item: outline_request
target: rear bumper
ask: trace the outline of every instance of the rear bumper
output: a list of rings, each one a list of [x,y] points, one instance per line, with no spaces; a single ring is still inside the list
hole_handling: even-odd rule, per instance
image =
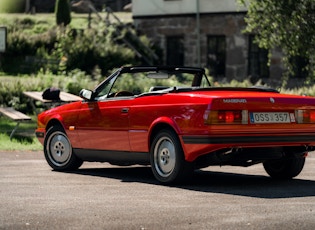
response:
[[[315,144],[315,134],[313,133],[311,134],[307,134],[290,136],[280,135],[276,135],[252,136],[184,136],[182,137],[184,144],[243,144],[264,143],[268,144],[283,143],[295,143],[304,144],[308,145],[312,143]]]
[[[296,146],[294,147],[303,146],[306,150],[313,151],[315,144],[315,133],[299,133],[301,134],[289,135],[280,134],[266,135],[224,135],[216,135],[212,136],[206,135],[187,135],[181,136],[183,147],[185,154],[185,159],[190,162],[194,161],[196,159],[200,156],[212,153],[223,150],[230,149],[244,149],[249,148],[253,149],[258,148],[290,147]]]

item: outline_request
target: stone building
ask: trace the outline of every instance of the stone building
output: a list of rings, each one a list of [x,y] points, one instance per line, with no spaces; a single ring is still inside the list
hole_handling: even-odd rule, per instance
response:
[[[217,78],[222,78],[242,80],[247,77],[280,79],[283,69],[281,62],[281,53],[274,50],[270,66],[267,65],[268,61],[268,51],[260,48],[254,43],[252,34],[244,34],[242,31],[246,25],[244,19],[247,10],[238,6],[235,0],[156,0],[152,1],[144,0],[132,0],[132,10],[134,22],[137,30],[141,33],[146,35],[164,49],[162,64],[176,65],[197,66],[205,67],[209,69],[211,75]]]

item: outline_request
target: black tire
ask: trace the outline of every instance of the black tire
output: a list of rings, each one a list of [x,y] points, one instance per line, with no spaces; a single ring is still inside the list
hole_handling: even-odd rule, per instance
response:
[[[44,143],[44,154],[47,162],[54,170],[61,171],[69,171],[78,169],[84,162],[76,156],[73,152],[71,144],[68,138],[63,129],[59,126],[52,126],[48,131],[45,138]]]
[[[272,178],[277,179],[291,179],[296,176],[300,174],[300,173],[303,169],[305,162],[305,157],[293,157],[287,158],[285,157],[280,159],[274,160],[269,160],[263,163],[264,168],[265,170]]]
[[[160,182],[164,184],[178,183],[182,183],[187,181],[191,179],[193,171],[192,163],[185,161],[184,156],[183,150],[177,135],[172,130],[164,129],[159,132],[154,138],[150,150],[150,160],[152,171],[156,179]]]

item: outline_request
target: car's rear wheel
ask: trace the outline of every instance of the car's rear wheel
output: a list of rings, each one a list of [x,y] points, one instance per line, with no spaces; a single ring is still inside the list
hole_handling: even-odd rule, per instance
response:
[[[280,159],[274,160],[269,160],[263,163],[264,168],[267,173],[273,178],[278,179],[290,179],[300,174],[300,173],[303,169],[305,162],[305,157],[285,157]]]
[[[55,170],[61,171],[74,170],[78,169],[82,165],[83,161],[74,155],[71,144],[67,136],[63,130],[60,126],[54,126],[49,129],[46,135],[44,143],[44,152],[46,160],[51,167]]]
[[[154,138],[151,146],[150,153],[150,160],[153,173],[157,180],[165,184],[176,183],[180,183],[188,180],[191,178],[193,171],[192,163],[185,161],[183,151],[179,140],[176,134],[170,130],[166,129],[159,132]]]

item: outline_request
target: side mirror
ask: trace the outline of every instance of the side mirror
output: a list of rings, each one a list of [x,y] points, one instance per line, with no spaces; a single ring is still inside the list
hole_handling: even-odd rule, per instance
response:
[[[86,100],[91,100],[92,98],[93,92],[90,90],[83,89],[79,92],[81,93],[79,94],[81,98],[85,99]]]

